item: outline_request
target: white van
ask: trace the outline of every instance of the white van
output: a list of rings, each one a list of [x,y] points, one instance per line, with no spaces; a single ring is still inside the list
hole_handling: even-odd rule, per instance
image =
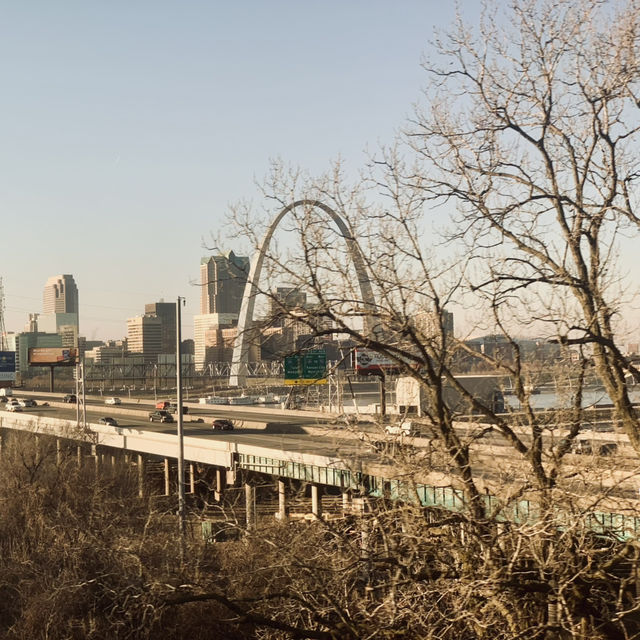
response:
[[[0,388],[0,397],[9,397],[13,395],[13,391],[11,387],[6,387],[4,388]]]

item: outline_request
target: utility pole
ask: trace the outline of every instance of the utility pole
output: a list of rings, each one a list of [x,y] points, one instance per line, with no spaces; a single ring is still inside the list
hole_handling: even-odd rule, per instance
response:
[[[8,348],[6,336],[6,329],[4,319],[5,304],[4,303],[4,291],[2,278],[0,276],[0,351],[4,351]]]
[[[179,528],[181,561],[184,562],[185,550],[185,535],[186,531],[185,518],[185,497],[184,474],[184,437],[183,422],[182,389],[181,346],[181,306],[185,301],[183,297],[178,297],[176,307],[176,366],[177,418],[178,454],[177,475],[178,473],[178,520]]]

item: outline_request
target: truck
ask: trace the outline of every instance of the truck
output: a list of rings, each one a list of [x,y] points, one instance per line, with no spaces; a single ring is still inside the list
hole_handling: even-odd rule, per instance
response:
[[[177,413],[177,403],[174,401],[158,401],[155,406],[157,410],[167,411],[171,413]],[[189,414],[189,408],[183,405],[182,410],[183,415]]]
[[[477,374],[456,376],[456,381],[469,393],[480,402],[496,413],[504,413],[504,399],[502,390],[507,384],[508,380],[507,376]],[[422,416],[428,408],[429,398],[426,387],[410,376],[402,376],[397,379],[396,386],[396,402],[399,414]],[[445,382],[443,392],[444,402],[451,411],[457,414],[468,414],[472,413],[468,399],[452,385]]]
[[[10,397],[13,395],[13,391],[11,387],[3,387],[5,388],[0,388],[0,397]]]

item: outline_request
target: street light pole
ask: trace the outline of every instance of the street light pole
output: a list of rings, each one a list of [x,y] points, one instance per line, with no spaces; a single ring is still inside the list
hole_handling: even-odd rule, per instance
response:
[[[183,419],[182,396],[181,343],[181,303],[184,304],[185,299],[178,296],[176,307],[176,379],[177,407],[178,465],[178,515],[180,542],[181,560],[184,561],[185,547],[184,549],[186,528],[185,523],[185,497],[184,474],[184,442]]]

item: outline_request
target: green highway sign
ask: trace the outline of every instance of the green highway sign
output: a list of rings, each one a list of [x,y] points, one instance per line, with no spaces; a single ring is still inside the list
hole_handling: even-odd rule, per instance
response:
[[[290,385],[326,384],[326,354],[324,350],[312,350],[303,354],[285,357],[284,362],[285,384]]]

